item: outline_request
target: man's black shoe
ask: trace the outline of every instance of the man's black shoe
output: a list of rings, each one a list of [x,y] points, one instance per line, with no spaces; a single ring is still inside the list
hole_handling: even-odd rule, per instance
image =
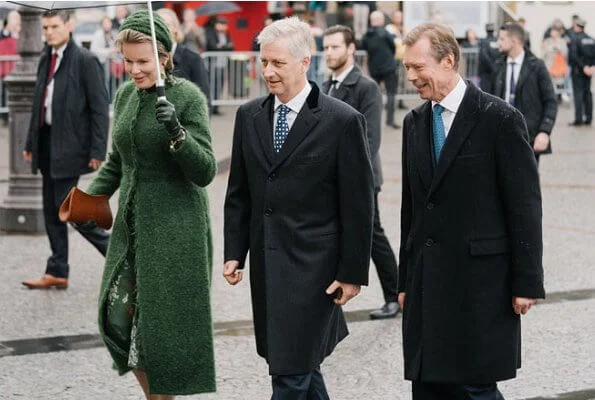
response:
[[[399,306],[397,302],[386,302],[381,308],[370,313],[370,319],[382,319],[395,318],[399,311]]]
[[[583,124],[583,122],[581,121],[574,121],[568,124],[570,126],[582,126]]]
[[[387,127],[390,127],[394,129],[401,129],[401,126],[395,123],[386,123]]]

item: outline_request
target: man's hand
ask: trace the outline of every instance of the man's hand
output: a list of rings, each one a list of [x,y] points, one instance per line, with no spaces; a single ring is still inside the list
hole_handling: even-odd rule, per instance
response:
[[[224,277],[230,285],[236,285],[241,281],[243,277],[243,273],[241,270],[237,270],[239,266],[239,261],[235,260],[231,260],[226,262],[225,261],[223,275]]]
[[[398,294],[398,302],[400,306],[401,310],[404,310],[404,306],[406,294],[405,292],[401,292],[399,293]]]
[[[24,161],[29,162],[33,161],[32,160],[32,153],[27,151],[24,151],[22,152]]]
[[[547,133],[543,132],[539,132],[536,136],[534,141],[533,148],[534,152],[540,153],[546,150],[547,150],[549,143],[549,136]]]
[[[518,315],[523,315],[527,313],[533,304],[535,304],[536,300],[531,298],[517,297],[513,296],[512,299],[512,305],[514,312]]]
[[[584,66],[583,69],[584,74],[588,76],[592,76],[593,74],[593,67],[591,66]]]
[[[97,170],[102,164],[102,160],[92,159],[89,162],[88,166],[94,170]]]
[[[360,291],[361,286],[353,284],[338,282],[340,281],[334,280],[331,284],[326,290],[326,294],[330,295],[334,293],[336,297],[333,300],[335,304],[340,305],[344,305],[352,298],[358,295]]]

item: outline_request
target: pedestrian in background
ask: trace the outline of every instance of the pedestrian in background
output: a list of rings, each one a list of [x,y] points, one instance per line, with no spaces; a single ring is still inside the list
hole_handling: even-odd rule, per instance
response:
[[[374,218],[371,256],[376,268],[382,288],[385,303],[381,308],[370,313],[371,319],[380,319],[396,317],[399,310],[397,299],[397,284],[398,268],[396,259],[388,239],[381,224],[378,203],[378,196],[383,183],[382,165],[379,152],[381,143],[382,95],[378,86],[372,79],[364,75],[359,67],[355,63],[356,42],[353,31],[349,27],[337,25],[325,30],[323,41],[324,52],[326,64],[332,72],[331,80],[324,82],[322,88],[324,93],[345,102],[364,115],[366,121],[368,141],[374,177]]]
[[[469,81],[464,81],[457,71],[460,60],[459,47],[451,28],[441,24],[427,23],[416,27],[405,38],[406,51],[404,61],[408,79],[425,102],[406,115],[403,128],[401,230],[399,301],[403,309],[404,378],[412,381],[413,400],[503,399],[497,387],[496,381],[514,378],[520,365],[520,316],[527,313],[537,298],[544,298],[542,256],[542,211],[540,186],[535,159],[528,143],[526,125],[520,112],[503,101],[481,91]]]
[[[486,92],[490,92],[493,79],[494,64],[499,57],[499,52],[497,38],[495,34],[495,26],[492,22],[485,25],[486,33],[486,37],[480,40],[479,45],[478,65],[479,87]]]
[[[182,77],[194,83],[202,92],[205,96],[207,100],[209,111],[211,108],[209,82],[209,76],[202,57],[197,53],[191,50],[183,44],[183,34],[180,28],[180,23],[176,13],[172,10],[167,8],[163,8],[156,11],[163,19],[172,35],[173,41],[172,50],[174,67],[173,72],[174,76]]]
[[[183,11],[183,22],[181,30],[183,34],[183,44],[193,51],[200,54],[206,50],[206,40],[204,27],[199,26],[196,22],[195,10],[188,8]]]
[[[90,50],[97,55],[103,67],[106,85],[108,92],[108,97],[111,103],[112,94],[117,85],[114,77],[111,72],[111,68],[112,62],[121,65],[121,61],[118,56],[118,52],[115,46],[116,32],[112,28],[112,20],[107,16],[103,16],[100,22],[100,26],[95,33],[90,45]]]
[[[121,6],[116,6],[115,11],[115,15],[113,19],[112,20],[112,25],[113,29],[118,30],[119,30],[121,26],[129,15],[129,11],[128,7],[124,5],[119,5]]]
[[[367,285],[372,234],[373,208],[373,178],[367,142],[364,117],[347,104],[320,93],[317,85],[308,83],[306,75],[310,62],[313,37],[309,25],[294,17],[273,22],[259,34],[260,56],[263,74],[271,94],[248,102],[238,109],[235,122],[230,172],[224,211],[224,277],[232,286],[240,282],[246,256],[250,253],[250,280],[257,352],[268,361],[273,390],[272,399],[329,399],[320,368],[321,363],[349,333],[341,307],[360,292],[360,285]]]
[[[206,42],[206,51],[233,51],[235,47],[228,32],[227,20],[223,17],[217,17],[215,16],[210,19],[205,28]],[[225,80],[226,70],[229,65],[228,57],[222,56],[211,58],[208,67],[209,71],[210,81],[214,87],[214,99],[218,101],[221,97]],[[224,115],[219,111],[219,107],[216,105],[212,107],[212,115]]]
[[[550,136],[553,129],[557,113],[557,101],[552,82],[545,63],[524,46],[524,29],[516,23],[506,23],[500,28],[498,42],[502,55],[495,66],[494,81],[491,85],[493,94],[503,99],[522,113],[525,119],[529,136],[529,140],[538,163],[541,154],[551,154],[551,147]]]
[[[396,10],[393,14],[391,24],[386,25],[385,29],[394,36],[395,48],[395,57],[397,64],[396,74],[397,82],[396,84],[398,93],[399,85],[399,76],[401,71],[403,70],[402,63],[404,52],[403,40],[406,34],[403,24],[402,10]],[[407,109],[407,108],[402,99],[399,99],[397,106],[400,109]],[[404,82],[400,82],[400,86],[404,88]]]
[[[573,126],[591,125],[593,112],[593,103],[591,89],[591,81],[593,73],[593,67],[595,64],[595,40],[584,32],[586,21],[579,17],[574,20],[572,40],[570,44],[569,63],[571,70],[571,75],[574,99],[575,115],[574,121],[569,124]]]
[[[205,188],[216,175],[216,163],[211,146],[206,99],[196,86],[187,80],[173,76],[171,59],[172,39],[169,31],[159,14],[154,14],[154,26],[160,65],[158,70],[154,57],[148,11],[142,10],[131,14],[121,26],[116,45],[123,54],[127,72],[132,78],[121,86],[115,97],[112,147],[107,161],[88,189],[90,194],[111,196],[119,189],[118,208],[99,294],[99,331],[119,374],[133,371],[148,400],[173,400],[173,396],[215,391],[215,380],[210,293],[212,266],[212,242],[207,192]],[[165,99],[159,99],[155,86],[160,71],[165,73]]]
[[[43,31],[46,41],[38,66],[30,124],[23,154],[24,160],[31,163],[32,173],[42,172],[42,196],[45,227],[49,240],[52,254],[47,260],[45,273],[41,279],[27,280],[21,283],[31,289],[43,289],[53,287],[66,289],[68,285],[69,270],[68,255],[68,226],[58,219],[58,212],[61,204],[72,187],[76,186],[81,175],[97,170],[105,158],[109,126],[108,97],[102,67],[97,57],[86,49],[79,47],[70,37],[75,24],[69,10],[46,11],[42,16]],[[74,226],[101,254],[106,255],[110,235],[102,229],[90,226]]]
[[[395,129],[401,128],[394,120],[395,102],[395,97],[397,90],[397,75],[396,77],[397,64],[395,57],[396,48],[393,36],[384,28],[385,22],[385,15],[380,11],[373,11],[370,16],[370,27],[362,40],[362,48],[367,51],[368,63],[368,69],[372,78],[379,84],[383,82],[386,92],[387,97],[386,110],[386,125]]]
[[[547,38],[543,40],[542,49],[543,58],[553,84],[558,93],[562,93],[565,89],[565,83],[569,73],[568,62],[568,45],[567,41],[563,36],[564,29],[563,26],[557,25],[553,25],[549,29]],[[561,94],[559,94],[557,98],[561,99]]]
[[[21,18],[20,14],[17,10],[13,10],[8,13],[5,24],[0,34],[0,39],[11,38],[18,39],[20,34],[21,28]]]

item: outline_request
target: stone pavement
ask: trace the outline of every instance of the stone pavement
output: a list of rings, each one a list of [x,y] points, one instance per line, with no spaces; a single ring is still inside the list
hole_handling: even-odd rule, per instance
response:
[[[561,107],[553,138],[554,154],[543,158],[540,167],[544,206],[544,264],[548,298],[523,318],[523,366],[517,379],[499,384],[506,399],[595,399],[595,215],[592,211],[595,200],[595,128],[571,128],[566,125],[572,118],[572,109]],[[0,235],[0,399],[143,399],[141,392],[132,376],[119,377],[110,368],[110,357],[97,341],[96,314],[97,291],[101,275],[102,257],[76,232],[71,238],[71,267],[70,286],[67,291],[29,291],[20,285],[21,280],[41,275],[49,249],[45,235]],[[223,108],[225,115],[212,120],[213,145],[222,170],[209,188],[215,244],[215,275],[212,298],[214,319],[218,388],[218,393],[187,397],[194,399],[270,399],[270,384],[265,362],[256,355],[252,329],[248,277],[237,287],[229,287],[220,275],[222,263],[222,207],[227,180],[226,161],[229,157],[235,108]],[[401,318],[387,321],[368,321],[367,311],[382,304],[382,292],[372,265],[369,286],[345,308],[349,313],[351,334],[323,364],[322,368],[332,399],[410,399],[410,384],[402,379]],[[387,128],[383,133],[382,156],[386,181],[380,196],[381,217],[388,235],[397,252],[399,231],[401,131]],[[7,128],[0,128],[0,200],[7,194]],[[90,180],[84,178],[80,186],[84,188]],[[399,111],[398,118],[402,118],[405,112]]]

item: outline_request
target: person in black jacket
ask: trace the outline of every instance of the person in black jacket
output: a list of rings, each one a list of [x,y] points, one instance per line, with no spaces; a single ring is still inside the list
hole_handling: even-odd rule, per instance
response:
[[[229,34],[228,29],[227,20],[222,17],[212,17],[205,27],[206,43],[206,48],[207,52],[216,51],[234,51],[234,45]],[[223,88],[225,77],[225,70],[229,63],[227,57],[214,57],[209,60],[210,62],[208,66],[212,82],[214,86],[213,91],[215,100],[220,100],[220,96]],[[212,106],[212,115],[222,115],[217,106]]]
[[[491,88],[490,88],[493,78],[492,78],[494,63],[499,56],[498,44],[497,43],[497,38],[494,33],[495,31],[495,27],[493,23],[487,23],[485,27],[487,36],[479,41],[479,47],[478,64],[479,86],[484,91],[489,92]]]
[[[394,122],[394,105],[397,88],[397,77],[396,75],[397,63],[395,59],[395,47],[394,38],[384,27],[385,19],[384,14],[380,11],[373,11],[370,16],[370,28],[366,33],[362,41],[362,47],[368,52],[368,67],[371,77],[379,84],[384,81],[387,96],[386,113],[386,125],[397,129],[401,127]]]
[[[382,96],[379,88],[375,81],[364,75],[359,67],[355,63],[354,55],[356,50],[354,33],[348,26],[336,25],[325,30],[323,40],[324,55],[327,67],[332,71],[331,79],[323,83],[322,88],[323,92],[348,104],[364,115],[367,127],[367,133],[374,178],[374,219],[371,256],[376,268],[382,288],[385,302],[381,308],[370,313],[370,318],[375,319],[393,318],[397,316],[399,309],[397,302],[397,286],[398,266],[393,250],[381,224],[378,205],[378,197],[383,181],[382,167],[379,153],[381,142]]]
[[[184,78],[194,83],[203,93],[207,99],[209,110],[211,109],[210,93],[208,75],[204,62],[201,56],[182,43],[184,38],[180,28],[180,22],[176,14],[172,9],[163,8],[155,11],[161,16],[168,27],[173,38],[173,64],[174,66],[173,75]]]
[[[586,23],[582,18],[578,17],[574,20],[573,29],[573,33],[569,49],[569,64],[571,71],[575,112],[575,116],[574,120],[570,125],[574,126],[587,125],[591,125],[593,112],[593,104],[591,88],[591,82],[593,71],[592,66],[595,65],[595,40],[584,32]]]
[[[540,154],[551,153],[550,135],[554,125],[557,113],[557,101],[552,82],[544,62],[524,47],[524,29],[516,23],[507,23],[501,27],[498,40],[500,50],[505,56],[498,60],[495,67],[494,79],[492,85],[492,94],[504,99],[522,113],[526,121],[531,145],[538,162]]]
[[[55,287],[65,289],[68,285],[69,266],[68,261],[68,240],[67,225],[58,219],[59,207],[71,188],[77,185],[80,175],[96,171],[105,159],[109,125],[108,96],[102,67],[97,57],[88,50],[78,47],[71,37],[73,23],[69,10],[47,11],[42,19],[46,45],[42,53],[38,68],[30,125],[23,156],[31,165],[33,174],[40,170],[43,178],[42,185],[43,206],[46,229],[53,254],[48,258],[45,275],[41,279],[23,281],[24,285],[33,289]],[[74,227],[105,256],[110,236],[105,231],[90,224]]]

